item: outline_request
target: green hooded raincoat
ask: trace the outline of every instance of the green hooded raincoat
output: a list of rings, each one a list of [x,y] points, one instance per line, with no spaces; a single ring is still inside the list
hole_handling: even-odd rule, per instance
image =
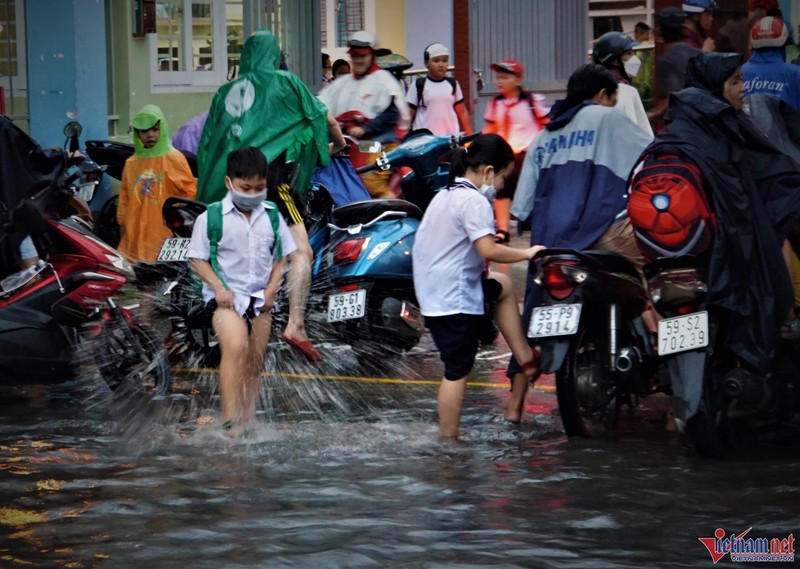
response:
[[[276,38],[269,31],[259,31],[249,38],[244,45],[241,61],[241,72],[238,79],[221,87],[215,95],[198,148],[198,200],[208,203],[222,199],[226,191],[224,182],[227,156],[231,150],[252,146],[261,149],[270,163],[285,151],[287,162],[296,161],[300,164],[296,188],[292,189],[304,198],[316,166],[328,164],[327,108],[308,89],[297,76],[279,69],[281,52]]]

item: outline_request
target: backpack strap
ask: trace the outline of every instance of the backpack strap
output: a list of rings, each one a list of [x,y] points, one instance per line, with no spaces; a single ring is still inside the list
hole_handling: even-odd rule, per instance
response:
[[[230,290],[218,268],[217,253],[218,244],[222,236],[222,209],[221,202],[212,202],[207,209],[207,236],[209,240],[210,248],[210,263],[215,273],[220,280],[226,290]]]
[[[416,91],[417,95],[417,107],[424,107],[424,100],[423,96],[424,88],[427,76],[423,76],[417,78],[415,82]],[[450,76],[445,76],[444,79],[450,84],[451,88],[451,94],[455,97],[457,82],[455,78]]]
[[[535,120],[542,130],[547,122],[546,116],[539,116],[536,106],[534,94],[531,92],[523,89],[520,94],[520,99],[528,102],[531,112]]]
[[[424,87],[427,77],[423,76],[417,78],[415,82],[417,97],[417,107],[425,107],[424,103],[423,96]]]
[[[276,203],[269,201],[264,201],[263,204],[264,205],[272,226],[274,241],[271,250],[277,262],[283,259],[282,241],[279,230],[280,226],[280,215]]]

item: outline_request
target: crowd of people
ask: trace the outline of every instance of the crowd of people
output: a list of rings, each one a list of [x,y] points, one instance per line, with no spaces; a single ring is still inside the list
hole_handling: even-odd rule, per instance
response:
[[[420,307],[445,367],[438,400],[440,431],[444,437],[457,437],[465,387],[477,350],[485,298],[496,301],[496,321],[513,354],[507,370],[512,392],[505,419],[520,422],[527,390],[539,375],[537,347],[526,337],[524,324],[540,300],[539,288],[528,283],[521,317],[510,279],[489,269],[489,264],[529,261],[543,246],[611,250],[628,257],[640,270],[644,262],[626,212],[627,184],[632,168],[656,140],[700,164],[715,204],[736,199],[736,207],[721,207],[720,220],[727,225],[713,258],[734,264],[727,281],[712,289],[714,301],[742,315],[742,335],[753,318],[766,319],[775,330],[800,328],[793,312],[790,275],[793,256],[786,243],[800,214],[800,201],[795,197],[800,165],[770,142],[743,110],[745,94],[769,93],[800,112],[800,68],[786,60],[790,32],[774,2],[751,0],[747,24],[752,56],[715,52],[714,0],[686,0],[680,8],[667,8],[657,13],[655,31],[663,50],[656,62],[649,25],[637,24],[634,37],[614,31],[597,38],[588,62],[569,77],[565,97],[550,104],[545,96],[526,90],[524,65],[513,58],[491,63],[497,94],[487,103],[480,137],[452,156],[448,188],[437,193],[424,214],[414,246],[414,282]],[[312,173],[346,145],[344,136],[381,142],[388,151],[412,129],[428,129],[435,134],[472,133],[473,125],[461,85],[449,75],[450,49],[438,41],[424,49],[425,75],[406,85],[377,64],[377,38],[361,30],[348,41],[349,62],[322,55],[323,88],[315,97],[294,74],[280,68],[281,54],[276,38],[269,32],[256,32],[243,46],[240,77],[218,89],[209,111],[183,126],[174,143],[198,154],[199,176],[196,185],[184,157],[171,146],[165,116],[150,104],[132,120],[136,155],[125,165],[118,218],[124,230],[120,249],[134,259],[152,262],[165,235],[159,208],[168,196],[179,195],[221,205],[222,237],[211,252],[208,235],[211,211],[197,219],[190,249],[191,264],[203,283],[203,297],[213,311],[213,326],[222,347],[220,382],[224,426],[235,433],[248,426],[255,414],[258,373],[269,336],[269,314],[287,262],[290,318],[280,337],[312,362],[323,358],[306,333],[304,321],[310,278],[311,251],[304,225],[305,195]],[[396,197],[387,179],[378,174],[363,180],[372,197]],[[531,231],[530,245],[523,249],[509,247],[511,219]],[[759,362],[770,353],[775,334],[754,338],[752,361]]]

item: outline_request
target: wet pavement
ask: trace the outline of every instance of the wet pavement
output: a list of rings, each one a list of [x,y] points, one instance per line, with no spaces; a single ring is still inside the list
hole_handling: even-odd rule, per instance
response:
[[[162,398],[114,396],[89,365],[77,380],[56,386],[2,387],[0,403],[0,567],[84,568],[403,567],[425,568],[510,567],[712,567],[713,561],[699,538],[713,537],[717,527],[736,535],[752,527],[749,537],[784,538],[800,529],[797,432],[772,438],[729,462],[701,461],[681,435],[664,431],[665,398],[649,398],[621,417],[619,431],[608,440],[566,440],[560,424],[552,377],[544,377],[528,397],[524,422],[516,427],[501,420],[509,389],[503,373],[509,351],[501,339],[481,350],[465,403],[460,442],[440,441],[436,421],[436,392],[442,367],[428,335],[415,350],[391,362],[382,354],[367,362],[333,341],[321,344],[327,360],[311,367],[278,341],[269,350],[258,430],[246,439],[230,440],[220,431],[214,372],[180,367],[172,395]],[[525,267],[507,267],[521,291]],[[728,555],[716,565],[732,566]]]

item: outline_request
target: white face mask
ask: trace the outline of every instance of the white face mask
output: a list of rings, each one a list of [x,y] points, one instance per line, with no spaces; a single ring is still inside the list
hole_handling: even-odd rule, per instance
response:
[[[266,189],[256,194],[248,194],[238,191],[232,186],[232,182],[229,182],[229,178],[225,178],[228,183],[228,187],[231,191],[231,198],[234,205],[241,211],[252,211],[257,205],[266,200],[267,191]]]
[[[635,55],[634,55],[624,62],[624,68],[626,73],[630,78],[634,78],[638,73],[642,64],[640,59]]]
[[[488,185],[486,179],[486,175],[484,175],[484,180],[482,186],[478,190],[485,198],[491,202],[495,198],[496,192],[494,185],[494,173],[492,170]]]

